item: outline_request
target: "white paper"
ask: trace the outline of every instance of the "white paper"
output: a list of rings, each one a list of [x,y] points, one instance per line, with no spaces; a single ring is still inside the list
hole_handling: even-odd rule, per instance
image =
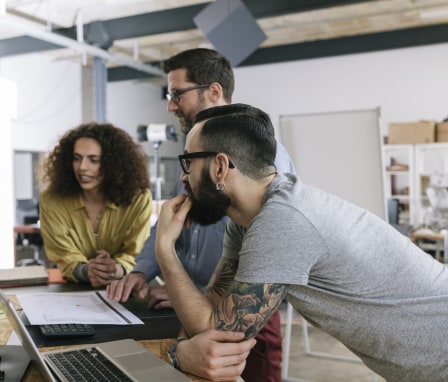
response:
[[[114,301],[107,299],[105,291],[87,292],[41,293],[16,295],[28,319],[32,325],[39,325],[57,323],[64,323],[105,324],[127,325],[144,324],[141,320],[120,304]]]

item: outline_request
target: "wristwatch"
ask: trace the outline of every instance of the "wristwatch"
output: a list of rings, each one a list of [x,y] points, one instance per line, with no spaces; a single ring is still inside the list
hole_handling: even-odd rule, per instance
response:
[[[179,339],[178,337],[170,347],[168,351],[168,357],[170,361],[174,368],[180,370],[179,364],[175,353],[177,346],[180,342],[185,340],[188,338],[184,338],[180,337]]]

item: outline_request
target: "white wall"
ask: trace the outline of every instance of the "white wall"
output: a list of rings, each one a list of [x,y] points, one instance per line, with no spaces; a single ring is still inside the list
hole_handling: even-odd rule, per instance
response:
[[[1,60],[0,75],[17,83],[19,97],[18,118],[13,121],[12,137],[14,150],[27,151],[48,151],[57,141],[64,132],[82,123],[82,91],[81,64],[79,59],[55,60],[51,54],[42,53],[17,56]],[[148,123],[168,123],[177,125],[176,120],[166,110],[166,103],[162,97],[161,87],[146,81],[126,81],[115,83],[109,83],[107,89],[107,103],[106,110],[107,120],[124,129],[135,138],[137,125]],[[162,156],[175,156],[181,148],[180,143],[167,142],[162,145],[160,152]],[[142,144],[151,156],[153,150],[151,144]]]
[[[2,131],[2,137],[0,140],[0,179],[2,179],[3,184],[0,202],[1,219],[0,220],[0,234],[3,254],[0,257],[0,268],[11,268],[14,262],[13,257],[14,249],[13,245],[14,209],[13,184],[13,164],[11,147],[12,145],[11,130],[11,118],[15,117],[17,110],[17,88],[15,83],[0,77],[0,128]]]
[[[77,60],[55,61],[50,54],[31,54],[2,59],[1,64],[1,72],[4,78],[8,78],[17,84],[18,92],[18,118],[13,121],[12,141],[14,150],[33,151],[46,151],[54,145],[58,139],[66,130],[79,124],[81,120],[81,100],[82,94],[80,65]]]
[[[176,120],[171,114],[166,111],[167,104],[162,94],[161,86],[147,81],[127,81],[123,82],[114,82],[109,84],[107,88],[107,112],[108,120],[117,126],[127,130],[130,135],[137,139],[136,128],[140,125],[147,125],[153,123],[173,124],[178,131],[178,125]],[[162,143],[159,153],[161,157],[168,156],[177,156],[183,149],[181,142],[181,135],[178,133],[178,142],[167,141]],[[152,156],[154,153],[152,143],[148,142],[141,143],[148,154]]]
[[[386,135],[388,122],[403,122],[424,119],[435,119],[440,121],[448,115],[448,104],[446,100],[448,85],[448,43],[431,46],[352,55],[242,68],[236,69],[236,89],[233,102],[250,103],[263,109],[269,113],[274,122],[277,126],[280,115],[371,109],[381,107],[381,131]]]
[[[274,124],[278,125],[279,115],[357,110],[381,107],[381,129],[386,135],[388,123],[431,119],[440,120],[448,116],[448,105],[446,101],[446,90],[448,86],[448,44],[439,44],[418,48],[412,48],[257,66],[239,68],[235,69],[236,87],[233,101],[249,103],[262,108],[270,114]],[[19,119],[13,122],[13,148],[19,150],[47,150],[66,129],[73,127],[81,122],[81,93],[80,64],[76,61],[55,61],[47,54],[31,54],[1,60],[1,74],[17,83],[19,96]],[[144,81],[127,81],[108,84],[107,118],[133,135],[138,124],[159,122],[176,124],[175,119],[166,112],[166,102],[162,99],[160,86]],[[169,148],[177,149],[178,145],[167,142],[161,150],[175,156]]]

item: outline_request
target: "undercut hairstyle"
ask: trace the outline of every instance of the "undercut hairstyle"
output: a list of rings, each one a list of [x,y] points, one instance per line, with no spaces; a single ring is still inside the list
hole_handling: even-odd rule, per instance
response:
[[[196,116],[195,123],[205,121],[200,134],[201,146],[204,151],[211,151],[222,152],[228,155],[230,159],[240,172],[253,179],[260,179],[275,172],[276,143],[275,132],[270,118],[267,113],[255,107],[244,104],[233,104],[209,108],[201,111]]]
[[[147,157],[141,146],[134,142],[132,138],[126,131],[107,123],[87,123],[66,132],[60,139],[58,143],[45,159],[43,163],[43,169],[42,183],[47,184],[50,192],[61,197],[74,196],[80,194],[82,190],[75,176],[73,168],[74,150],[75,142],[81,138],[89,138],[94,140],[101,146],[102,152],[100,162],[100,172],[103,178],[100,187],[100,191],[107,200],[118,205],[130,205],[134,197],[141,192],[150,189],[150,183]]]
[[[183,51],[165,60],[163,64],[163,69],[166,74],[174,70],[181,69],[186,69],[186,80],[193,83],[200,85],[210,84],[217,81],[221,86],[223,90],[223,95],[226,101],[230,104],[233,95],[235,84],[234,76],[231,64],[228,59],[215,50],[202,48],[196,48]]]

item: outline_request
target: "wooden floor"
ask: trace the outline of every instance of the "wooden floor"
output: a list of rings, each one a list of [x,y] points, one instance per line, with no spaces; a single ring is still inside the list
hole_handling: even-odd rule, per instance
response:
[[[288,379],[283,381],[319,382],[385,382],[385,380],[372,372],[363,364],[359,360],[353,361],[337,360],[319,357],[306,354],[302,324],[302,320],[298,314],[294,313],[291,338],[291,345],[289,362]],[[355,358],[353,354],[338,341],[320,330],[308,325],[309,350],[314,353],[323,353],[331,356]],[[285,330],[286,310],[286,306],[282,306],[281,310],[282,320],[282,329]]]

